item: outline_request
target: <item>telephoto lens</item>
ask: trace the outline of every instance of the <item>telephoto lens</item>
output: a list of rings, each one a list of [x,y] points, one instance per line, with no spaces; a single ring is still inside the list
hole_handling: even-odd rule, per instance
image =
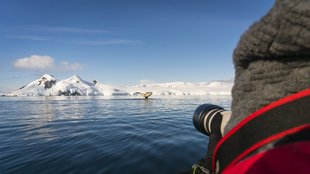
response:
[[[230,111],[226,111],[221,107],[216,105],[208,104],[203,104],[198,107],[195,111],[193,117],[193,123],[196,129],[200,132],[208,136],[209,136],[207,155],[206,154],[204,165],[205,168],[210,171],[212,167],[212,163],[213,153],[216,146],[223,136],[224,128],[226,125],[230,117]]]
[[[222,122],[224,118],[222,117],[229,111],[225,111],[224,108],[221,107],[216,105],[210,104],[201,104],[195,111],[193,117],[193,123],[196,129],[200,132],[206,135],[210,136],[214,127],[218,128],[222,131],[221,132],[223,131],[221,127],[223,126]],[[226,117],[224,122],[228,122],[226,120],[229,119],[230,115],[229,117]]]

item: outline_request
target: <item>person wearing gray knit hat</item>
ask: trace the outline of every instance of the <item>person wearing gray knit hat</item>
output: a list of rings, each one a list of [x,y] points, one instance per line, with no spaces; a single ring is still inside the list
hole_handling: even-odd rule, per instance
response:
[[[194,126],[201,132],[209,136],[208,152],[204,160],[198,165],[193,165],[192,173],[220,173],[231,174],[240,173],[244,174],[273,173],[309,173],[310,169],[310,72],[310,0],[276,0],[272,9],[259,21],[253,24],[242,36],[234,51],[233,60],[235,68],[235,79],[232,94],[231,116],[227,116],[223,108],[215,105],[205,104],[197,108],[193,117]]]
[[[266,105],[283,97],[297,92],[310,87],[310,0],[277,0],[273,8],[260,21],[255,23],[244,33],[239,42],[237,47],[234,51],[235,81],[232,93],[232,117],[226,127],[226,132],[228,131],[243,119],[251,113]]]

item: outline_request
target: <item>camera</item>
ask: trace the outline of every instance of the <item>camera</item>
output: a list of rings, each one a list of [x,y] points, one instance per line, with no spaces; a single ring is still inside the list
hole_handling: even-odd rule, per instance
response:
[[[204,134],[209,136],[215,132],[216,131],[220,131],[222,136],[223,134],[225,125],[226,125],[230,117],[230,111],[227,111],[223,108],[219,106],[211,104],[201,104],[195,111],[193,115],[193,123],[196,129],[200,132]]]

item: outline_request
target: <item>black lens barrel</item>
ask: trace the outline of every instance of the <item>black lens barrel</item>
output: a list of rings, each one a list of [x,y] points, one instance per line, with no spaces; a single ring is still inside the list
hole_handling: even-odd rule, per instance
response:
[[[196,129],[200,132],[204,134],[209,136],[210,134],[210,127],[208,131],[208,125],[206,127],[205,124],[208,124],[208,122],[213,121],[211,120],[212,112],[210,115],[210,112],[223,111],[225,110],[221,107],[216,105],[210,104],[201,104],[195,111],[193,117],[193,123]],[[210,118],[206,118],[207,115]]]

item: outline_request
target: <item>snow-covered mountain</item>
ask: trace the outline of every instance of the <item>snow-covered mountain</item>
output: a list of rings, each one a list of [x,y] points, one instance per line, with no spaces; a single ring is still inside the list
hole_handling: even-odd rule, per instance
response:
[[[138,91],[143,93],[148,91],[153,92],[153,95],[230,95],[233,84],[232,82],[223,81],[205,82],[194,83],[182,82],[158,83],[143,83],[138,85],[130,86],[113,86],[101,83],[96,81],[92,82],[89,82],[82,79],[79,76],[75,75],[67,79],[61,80],[57,80],[53,75],[44,74],[43,76],[36,80],[6,95],[9,96],[40,96],[81,95],[91,96],[102,95],[106,96],[127,95],[138,95]]]
[[[75,75],[67,79],[59,81],[57,81],[53,89],[54,89],[54,93],[50,94],[53,95],[95,95],[96,93],[95,94],[94,84],[81,79],[79,76]]]
[[[23,86],[15,91],[12,92],[7,95],[12,96],[41,96],[41,95],[45,96],[50,94],[51,92],[52,94],[53,88],[52,88],[56,83],[56,78],[50,75],[46,74],[45,73],[42,77],[24,86]]]
[[[152,91],[154,95],[230,95],[233,84],[232,82],[224,82],[217,81],[213,82],[201,82],[197,83],[181,82],[160,83],[146,84],[142,84],[130,87],[131,93],[135,91]]]

